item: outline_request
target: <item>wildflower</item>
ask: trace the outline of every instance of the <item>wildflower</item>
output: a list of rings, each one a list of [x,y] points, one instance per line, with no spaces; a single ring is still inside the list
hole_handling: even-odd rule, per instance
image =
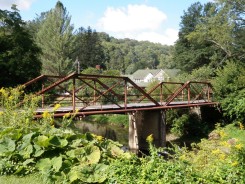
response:
[[[240,122],[239,121],[239,126],[241,130],[244,130],[244,125]]]
[[[53,109],[53,111],[55,111],[61,107],[61,105],[60,104],[56,104]]]
[[[242,144],[238,144],[234,146],[236,147],[235,148],[239,150],[241,150],[243,146]]]
[[[224,131],[220,131],[219,133],[222,139],[223,138],[227,135],[226,134]]]
[[[44,111],[42,115],[42,117],[46,119],[46,118],[50,118],[51,116],[51,115],[48,111]]]
[[[218,154],[222,152],[218,149],[214,150],[212,150],[212,154]]]
[[[71,116],[71,114],[70,113],[66,113],[63,117],[63,118],[67,118]]]
[[[4,94],[5,93],[5,89],[3,88],[1,88],[0,91],[0,93]]]
[[[223,160],[225,159],[226,155],[222,153],[222,154],[219,155],[220,159]]]
[[[9,97],[10,102],[11,101],[15,98],[11,95]]]
[[[96,138],[98,141],[102,141],[103,139],[103,137],[101,136],[96,136]]]
[[[152,143],[154,139],[153,136],[153,134],[149,134],[151,135],[147,136],[146,140],[148,143]]]
[[[220,144],[225,147],[229,147],[228,148],[232,146],[226,141],[222,141]]]
[[[0,115],[0,116],[4,114],[3,113],[1,110]]]
[[[234,162],[232,162],[231,165],[233,166],[237,166],[238,164],[238,162],[236,161]]]

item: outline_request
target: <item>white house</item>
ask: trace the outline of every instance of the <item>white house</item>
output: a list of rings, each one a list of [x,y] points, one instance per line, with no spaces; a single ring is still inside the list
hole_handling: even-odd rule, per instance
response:
[[[149,82],[156,81],[169,81],[175,77],[180,71],[181,70],[175,69],[141,69],[139,70],[138,70],[131,75],[127,76],[128,77],[134,82],[140,86],[142,87],[146,87],[147,86]]]

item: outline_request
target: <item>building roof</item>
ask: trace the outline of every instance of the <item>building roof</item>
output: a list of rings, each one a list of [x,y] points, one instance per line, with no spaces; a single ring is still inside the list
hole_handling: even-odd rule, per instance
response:
[[[138,70],[132,74],[133,78],[136,79],[142,79],[142,80],[150,73],[154,76],[158,74],[161,70],[162,69],[140,69]]]
[[[172,78],[176,76],[180,71],[179,69],[142,69],[138,70],[132,74],[133,75],[129,78],[133,79],[131,78],[135,79],[139,79],[143,80],[150,72],[153,76],[155,76],[161,71],[163,71],[168,77]]]

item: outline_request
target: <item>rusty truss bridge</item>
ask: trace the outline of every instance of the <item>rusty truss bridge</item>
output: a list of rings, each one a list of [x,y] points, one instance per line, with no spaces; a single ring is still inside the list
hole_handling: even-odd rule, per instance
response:
[[[43,112],[48,111],[54,113],[54,117],[61,117],[68,113],[75,116],[83,116],[96,114],[123,113],[127,113],[139,111],[160,110],[179,108],[184,108],[204,106],[214,106],[218,103],[213,101],[213,92],[211,84],[208,82],[203,82],[189,81],[185,83],[175,82],[160,82],[148,89],[144,89],[140,87],[130,79],[126,77],[82,74],[73,73],[67,76],[60,76],[42,75],[24,84],[27,88],[32,86],[38,89],[36,93],[41,98],[38,109],[36,111],[36,118],[42,117]],[[60,108],[54,110],[55,104],[61,104]]]

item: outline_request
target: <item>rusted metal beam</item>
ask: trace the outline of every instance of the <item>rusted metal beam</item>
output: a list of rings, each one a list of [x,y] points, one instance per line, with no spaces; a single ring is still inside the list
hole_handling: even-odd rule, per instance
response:
[[[29,81],[22,85],[26,87],[34,83],[47,77],[46,75],[41,75]]]
[[[79,77],[83,79],[91,79],[104,78],[108,78],[121,79],[125,79],[125,77],[119,76],[114,76],[102,75],[98,75],[84,74],[78,74],[78,78]]]
[[[100,81],[101,80],[96,79],[94,80],[107,90],[111,88],[109,87],[105,84]],[[122,99],[122,96],[118,94],[113,90],[112,91],[113,88],[109,91],[120,99],[121,97]],[[116,84],[120,84],[120,80],[119,82]]]
[[[95,88],[94,87],[94,86],[88,83],[79,77],[78,76],[79,79],[91,88],[95,90],[100,94],[102,95],[98,97],[97,97],[96,101],[91,102],[94,103],[95,102],[102,96],[103,96],[107,99],[112,102],[119,107],[122,107],[120,105],[115,102],[115,101],[110,99],[106,96],[105,95],[106,93],[110,91],[110,89],[109,89],[106,91],[102,93],[102,92]],[[112,86],[111,88],[113,88]]]
[[[177,90],[171,97],[170,95],[170,97],[165,104],[165,106],[168,106],[180,93],[181,92],[189,85],[190,81],[188,81],[178,89]],[[188,96],[189,97],[189,94],[188,92]],[[188,100],[190,99],[188,98]]]
[[[77,75],[74,73],[72,74],[71,74],[63,78],[62,78],[51,85],[45,88],[37,93],[35,94],[39,95],[44,93],[57,86],[61,83],[66,81],[70,79],[75,77]]]
[[[161,105],[149,95],[140,87],[137,85],[130,79],[126,77],[125,76],[125,80],[131,84],[133,86],[147,98],[156,105],[159,106]]]
[[[204,106],[217,106],[220,104],[217,102],[211,102],[207,103],[189,104],[176,105],[170,106],[159,106],[151,107],[135,108],[131,108],[123,109],[125,108],[110,110],[106,110],[88,111],[80,111],[75,113],[71,112],[60,113],[55,113],[54,116],[56,118],[65,116],[68,113],[72,116],[78,117],[80,116],[82,117],[88,115],[105,114],[130,113],[130,112],[154,110],[167,110],[179,108],[186,108]],[[33,116],[36,118],[42,118],[42,114],[38,114]]]
[[[163,84],[161,83],[158,84],[152,88],[148,91],[147,92],[148,96],[149,95],[154,91],[160,86]],[[142,96],[138,101],[138,103],[139,103],[146,98],[146,96]]]

